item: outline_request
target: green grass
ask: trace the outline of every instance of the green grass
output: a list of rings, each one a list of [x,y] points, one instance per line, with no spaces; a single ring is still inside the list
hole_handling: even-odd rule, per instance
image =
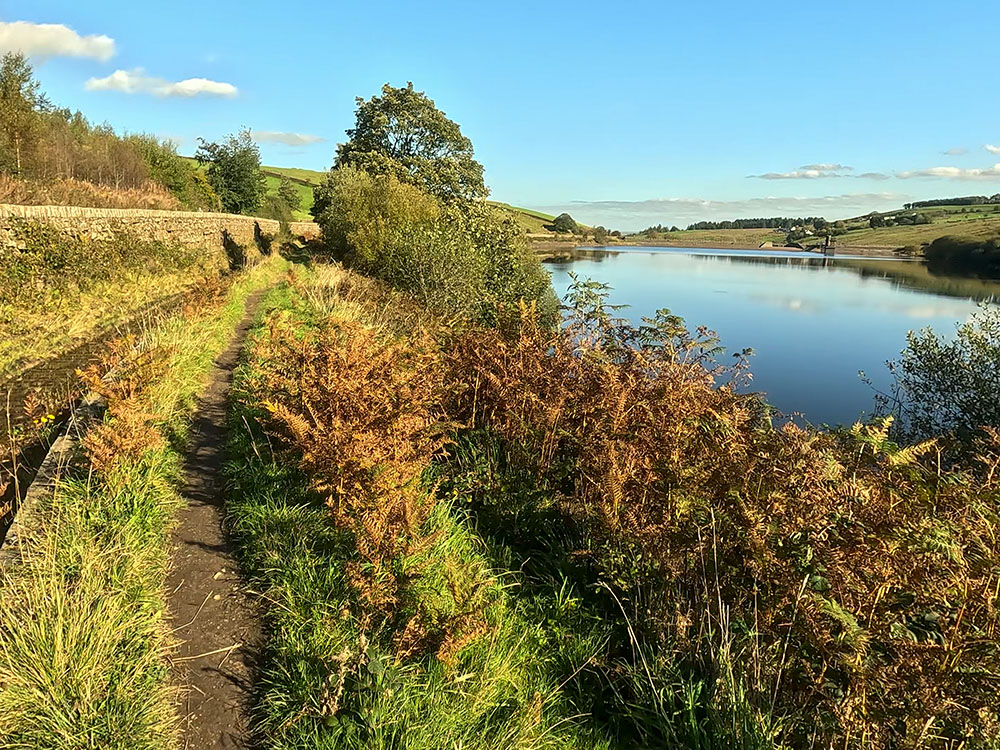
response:
[[[73,474],[32,515],[31,535],[21,542],[22,563],[0,571],[0,747],[35,748],[42,750],[158,750],[176,746],[176,691],[169,685],[167,660],[172,640],[165,620],[164,583],[169,554],[168,535],[172,514],[180,501],[176,490],[181,466],[180,447],[196,395],[243,314],[245,300],[253,290],[269,284],[284,270],[285,262],[275,258],[248,271],[231,288],[222,309],[211,309],[192,319],[175,317],[141,334],[144,348],[166,347],[170,354],[164,377],[154,384],[145,404],[158,431],[168,439],[134,457],[119,459],[106,472]]]
[[[493,201],[489,201],[491,204],[510,211],[514,216],[518,223],[526,232],[535,233],[540,233],[547,232],[545,225],[550,223],[555,217],[551,215],[523,208],[517,207],[501,202]]]
[[[106,240],[87,242],[61,236],[47,224],[25,224],[21,237],[26,250],[6,262],[0,272],[0,380],[7,379],[32,362],[55,356],[113,326],[128,321],[142,308],[191,289],[207,276],[216,276],[228,266],[221,247],[213,250],[175,247],[156,242],[142,241],[128,235],[117,235]]]
[[[450,669],[432,656],[401,662],[391,655],[393,633],[368,630],[351,613],[359,610],[353,589],[348,585],[345,564],[352,559],[351,540],[333,527],[323,498],[307,490],[307,481],[262,433],[258,422],[264,416],[249,393],[255,376],[252,357],[237,370],[230,424],[232,439],[227,473],[233,488],[227,508],[245,568],[267,601],[268,640],[257,711],[257,731],[268,748],[360,748],[463,749],[604,748],[606,743],[586,740],[566,709],[553,669],[544,626],[521,618],[499,580],[493,578],[480,549],[481,543],[455,518],[448,503],[439,503],[428,523],[435,540],[433,547],[421,556],[419,588],[428,601],[441,595],[445,561],[457,561],[456,569],[470,581],[485,581],[489,634],[460,651],[457,665]],[[271,292],[262,309],[292,311],[305,326],[317,313],[286,288]],[[267,328],[260,324],[252,336],[267,336]]]
[[[298,168],[269,166],[265,165],[261,168],[265,174],[269,174],[277,176],[286,176],[294,181],[314,186],[321,184],[327,175],[328,172]]]
[[[838,246],[864,246],[897,248],[909,245],[918,246],[943,236],[951,235],[965,239],[983,240],[997,237],[1000,233],[1000,214],[955,216],[953,212],[946,212],[929,224],[917,225],[906,225],[852,230],[836,238]]]
[[[771,229],[719,229],[717,230],[683,230],[676,232],[659,233],[654,237],[640,234],[626,237],[625,242],[640,240],[648,242],[656,242],[661,241],[677,245],[691,247],[720,247],[755,248],[765,242],[773,242],[777,247],[785,244],[785,234]]]
[[[313,187],[297,182],[292,182],[300,196],[301,205],[300,209],[293,211],[293,218],[298,221],[311,221],[312,217],[310,212],[314,200]],[[280,184],[280,177],[265,171],[265,179],[267,183],[268,192],[276,195]]]
[[[267,651],[264,655],[255,724],[260,745],[267,748],[533,749],[630,750],[637,747],[768,748],[761,727],[766,724],[744,703],[735,680],[722,674],[712,685],[690,672],[679,652],[637,641],[616,600],[595,584],[585,559],[588,542],[566,526],[551,500],[540,499],[532,476],[512,474],[499,460],[488,435],[461,436],[445,458],[427,469],[428,486],[438,486],[438,501],[426,529],[435,535],[434,547],[421,555],[417,594],[429,603],[446,595],[443,565],[473,581],[486,581],[486,632],[459,652],[457,665],[449,670],[432,655],[401,661],[392,656],[393,631],[367,629],[353,613],[361,611],[344,565],[355,558],[351,537],[333,527],[324,496],[308,491],[308,479],[296,467],[296,458],[265,432],[266,413],[259,404],[253,338],[269,336],[268,322],[277,316],[306,330],[329,314],[363,321],[388,335],[406,335],[408,323],[392,318],[397,307],[366,291],[363,304],[343,300],[315,274],[302,275],[307,293],[283,287],[269,293],[234,381],[227,469],[231,490],[227,506],[242,562],[266,602]]]

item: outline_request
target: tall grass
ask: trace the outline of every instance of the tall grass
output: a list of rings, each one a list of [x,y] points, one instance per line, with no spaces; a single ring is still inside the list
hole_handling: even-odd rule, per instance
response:
[[[569,718],[564,741],[574,746],[638,747],[987,747],[997,742],[998,632],[998,444],[985,433],[971,464],[938,441],[898,446],[884,421],[831,433],[770,426],[766,404],[729,386],[743,370],[719,371],[710,362],[715,340],[707,331],[690,332],[665,310],[636,328],[616,318],[600,285],[579,282],[572,293],[569,326],[558,331],[537,324],[533,307],[524,304],[517,334],[425,319],[378,285],[334,270],[287,293],[247,371],[251,462],[282,477],[240,514],[248,551],[276,605],[273,626],[285,650],[273,655],[263,701],[262,729],[281,746],[324,746],[345,715],[364,742],[404,742],[382,728],[410,720],[367,713],[364,686],[351,682],[331,654],[364,652],[372,642],[391,668],[413,675],[472,671],[471,655],[498,638],[492,607],[532,637],[530,666],[555,686],[550,712]],[[483,580],[473,598],[484,619],[453,652],[442,651],[460,588]],[[310,550],[310,576],[285,589],[291,553],[278,541],[284,533],[320,541],[323,527],[330,546]],[[429,384],[414,403],[383,391],[399,375],[367,380],[383,357]],[[462,534],[477,541],[480,563],[439,549],[442,507]],[[353,646],[321,656],[302,643],[324,629],[350,627]],[[258,496],[268,484],[241,464],[233,475],[243,492]],[[450,707],[438,720],[445,741],[470,709]],[[408,491],[436,495],[394,515]],[[328,609],[305,625],[296,613],[319,602]],[[404,485],[395,484],[417,445],[423,445]],[[483,570],[504,586],[500,597],[489,582],[464,570]],[[313,487],[287,506],[289,486]],[[512,746],[532,746],[532,738],[509,735]],[[415,467],[431,455],[431,466],[417,478]],[[399,647],[414,632],[419,648]],[[420,417],[401,433],[397,421]],[[329,574],[318,593],[306,590]],[[374,412],[359,423],[357,409]]]
[[[138,208],[168,210],[184,210],[184,206],[166,187],[150,180],[140,187],[116,188],[76,179],[64,178],[49,180],[27,180],[0,173],[0,203],[26,205],[60,205],[105,208]]]
[[[266,323],[258,328],[246,362],[237,373],[229,476],[234,485],[228,510],[246,564],[268,603],[269,644],[261,683],[257,729],[265,747],[521,748],[606,747],[604,741],[589,739],[568,710],[545,646],[546,628],[522,616],[484,559],[477,540],[455,516],[452,503],[436,499],[427,471],[441,430],[423,411],[427,384],[411,379],[428,368],[401,355],[392,327],[375,329],[359,313],[364,304],[329,293],[330,283],[297,284],[271,295]],[[386,401],[398,385],[401,389],[394,404]],[[344,290],[338,271],[331,286]],[[413,357],[434,356],[416,347]]]
[[[0,572],[0,746],[14,748],[168,748],[176,741],[175,694],[168,681],[170,634],[164,619],[164,579],[168,563],[168,534],[171,516],[179,501],[176,488],[180,470],[180,453],[191,407],[218,353],[224,348],[241,317],[247,296],[254,290],[270,283],[285,265],[276,258],[247,272],[225,291],[139,335],[116,344],[103,368],[87,372],[89,382],[108,399],[108,416],[88,432],[79,465],[33,516],[39,524],[21,544],[21,562]]]
[[[713,340],[690,335],[677,320],[664,313],[636,328],[614,318],[599,287],[581,282],[571,291],[568,327],[555,332],[527,323],[514,341],[490,330],[468,330],[450,347],[448,416],[474,428],[468,439],[491,447],[467,458],[454,476],[502,526],[545,509],[586,541],[598,583],[615,596],[638,658],[643,648],[676,650],[714,694],[706,705],[729,724],[797,746],[891,747],[996,742],[1000,610],[996,594],[1000,557],[996,528],[1000,490],[992,469],[1000,452],[993,433],[983,434],[974,462],[965,464],[936,440],[903,447],[890,441],[887,421],[832,433],[770,427],[762,404],[721,385],[702,354]],[[505,484],[513,474],[527,490],[508,492]]]
[[[64,235],[48,224],[18,220],[13,229],[22,249],[0,249],[0,380],[4,380],[27,363],[58,354],[106,328],[126,323],[145,307],[192,289],[217,284],[218,277],[229,269],[223,249],[192,249],[151,241],[122,232],[105,239],[92,241]]]

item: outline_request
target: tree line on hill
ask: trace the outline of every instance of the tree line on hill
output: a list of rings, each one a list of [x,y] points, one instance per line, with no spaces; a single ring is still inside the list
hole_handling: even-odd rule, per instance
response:
[[[963,206],[974,205],[1000,204],[1000,194],[995,194],[991,196],[970,196],[927,200],[904,203],[903,208],[909,210],[909,209],[957,205]]]
[[[769,218],[753,218],[719,221],[702,221],[691,224],[686,229],[690,230],[748,229],[770,228],[788,230],[795,227],[812,226],[821,229],[826,228],[828,221],[821,217],[790,218],[786,217],[773,217]]]
[[[44,93],[27,58],[21,53],[5,53],[0,64],[0,202],[73,203],[80,205],[153,207],[252,214],[287,221],[300,206],[301,197],[289,179],[283,178],[276,194],[269,194],[261,167],[259,150],[246,129],[215,144],[201,139],[195,163],[179,155],[175,143],[148,134],[118,133],[108,124],[92,124],[81,112],[55,106]]]

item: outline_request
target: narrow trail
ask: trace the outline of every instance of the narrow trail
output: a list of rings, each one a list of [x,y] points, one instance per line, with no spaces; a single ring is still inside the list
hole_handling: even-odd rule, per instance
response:
[[[261,638],[260,627],[253,605],[245,592],[231,542],[224,529],[224,487],[221,475],[224,453],[226,403],[236,363],[263,290],[248,298],[245,315],[226,350],[217,358],[210,382],[199,400],[189,435],[189,447],[184,466],[185,478],[183,496],[188,503],[178,514],[178,523],[172,535],[172,568],[167,579],[168,605],[173,628],[180,644],[173,659],[175,683],[181,687],[182,748],[189,750],[210,750],[218,748],[245,748],[249,746],[248,708],[252,697],[252,673]]]

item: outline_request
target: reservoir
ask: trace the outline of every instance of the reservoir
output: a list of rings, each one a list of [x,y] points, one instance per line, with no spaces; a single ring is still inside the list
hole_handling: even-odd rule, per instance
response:
[[[829,259],[811,253],[780,251],[734,251],[688,248],[618,248],[576,251],[570,260],[546,263],[561,298],[571,283],[570,273],[610,285],[609,302],[629,306],[617,314],[636,323],[663,307],[682,317],[690,330],[703,325],[716,333],[727,351],[718,361],[729,362],[728,354],[749,347],[755,351],[750,360],[751,389],[765,393],[767,401],[785,415],[796,415],[813,424],[850,424],[873,413],[875,389],[886,391],[893,383],[885,362],[898,359],[909,331],[929,327],[939,334],[953,334],[957,323],[965,322],[983,301],[1000,300],[1000,282],[932,275],[921,261],[841,256]],[[871,385],[858,375],[863,370]]]

